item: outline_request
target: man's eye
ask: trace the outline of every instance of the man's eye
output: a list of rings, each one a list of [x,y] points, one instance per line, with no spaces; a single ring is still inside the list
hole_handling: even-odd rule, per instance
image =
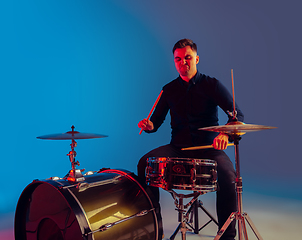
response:
[[[185,59],[188,60],[192,59],[192,56],[186,56]]]
[[[176,62],[180,61],[180,58],[175,58],[175,61],[178,61]]]

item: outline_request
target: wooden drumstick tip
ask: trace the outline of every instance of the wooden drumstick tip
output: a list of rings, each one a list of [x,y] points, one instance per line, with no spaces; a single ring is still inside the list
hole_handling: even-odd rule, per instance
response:
[[[141,134],[143,130],[143,129],[142,127],[139,133],[140,136]]]

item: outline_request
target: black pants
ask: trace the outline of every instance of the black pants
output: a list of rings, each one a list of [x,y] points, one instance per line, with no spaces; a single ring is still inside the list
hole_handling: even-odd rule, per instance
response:
[[[232,212],[237,212],[236,195],[235,186],[236,174],[232,163],[227,155],[223,151],[212,149],[198,150],[184,151],[178,148],[171,144],[168,144],[155,149],[151,151],[142,157],[139,162],[137,166],[138,170],[138,177],[145,181],[145,169],[147,165],[147,158],[152,157],[170,157],[189,158],[206,159],[215,160],[217,164],[218,187],[217,192],[216,207],[219,225],[219,229],[221,228]],[[235,227],[236,221],[232,221],[228,228],[225,232],[220,239],[223,240],[234,240],[236,233]],[[152,187],[152,191],[159,200],[159,192],[158,188]]]

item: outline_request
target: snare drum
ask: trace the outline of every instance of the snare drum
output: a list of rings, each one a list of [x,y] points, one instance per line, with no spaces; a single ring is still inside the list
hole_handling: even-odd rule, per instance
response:
[[[217,164],[215,161],[206,159],[178,158],[152,157],[147,159],[146,177],[146,181],[148,185],[163,188],[164,190],[179,189],[187,190],[200,191],[205,192],[216,191],[217,185]]]
[[[132,173],[127,171],[106,169],[98,172],[93,172],[89,175],[84,175],[85,180],[80,182],[70,182],[65,179],[48,179],[43,181],[37,180],[27,186],[24,190],[19,199],[16,210],[15,219],[15,236],[16,240],[48,240],[52,239],[63,240],[95,240],[104,239],[108,240],[149,239],[157,240],[162,229],[159,229],[160,224],[154,210],[154,203],[143,187],[139,183],[136,176]]]

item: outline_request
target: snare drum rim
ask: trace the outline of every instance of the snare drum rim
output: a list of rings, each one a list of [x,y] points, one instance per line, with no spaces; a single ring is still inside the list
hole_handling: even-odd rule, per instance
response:
[[[197,165],[213,166],[217,166],[217,162],[215,160],[207,159],[189,158],[171,157],[150,157],[148,158],[147,159],[147,163],[154,162],[154,163],[163,162],[174,162],[181,163],[179,162],[186,163],[194,163]]]

